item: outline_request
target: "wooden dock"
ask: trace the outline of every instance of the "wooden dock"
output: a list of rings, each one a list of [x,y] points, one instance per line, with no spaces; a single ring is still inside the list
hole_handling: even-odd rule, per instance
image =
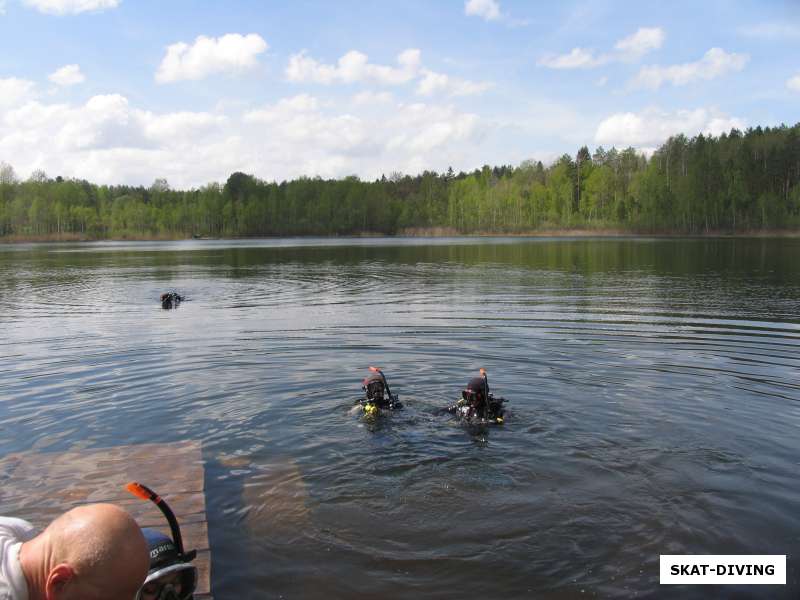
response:
[[[29,452],[12,454],[0,459],[0,515],[24,518],[41,529],[58,515],[78,505],[99,502],[109,502],[123,507],[135,517],[140,526],[156,528],[169,534],[169,528],[163,516],[154,504],[136,498],[125,490],[125,484],[136,480],[159,493],[170,505],[179,520],[186,550],[197,549],[198,586],[195,596],[196,600],[210,600],[210,553],[204,491],[204,466],[201,443],[194,441],[180,443],[135,445],[57,453]]]

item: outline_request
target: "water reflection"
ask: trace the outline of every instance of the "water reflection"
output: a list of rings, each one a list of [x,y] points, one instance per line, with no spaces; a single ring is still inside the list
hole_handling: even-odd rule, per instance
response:
[[[217,597],[301,597],[305,598],[450,597],[455,589],[467,597],[632,596],[657,589],[659,553],[791,554],[800,531],[796,477],[799,451],[800,281],[799,240],[301,240],[0,247],[0,452],[59,450],[188,439],[203,439],[215,590]],[[474,435],[437,411],[458,397],[462,383],[483,366],[512,411],[505,425]],[[403,397],[404,409],[372,427],[348,412],[367,364],[390,366],[392,389]],[[158,296],[171,289],[191,298],[176,311],[161,311]],[[798,571],[790,559],[786,598],[798,589]],[[701,597],[695,589],[676,589],[673,597]]]

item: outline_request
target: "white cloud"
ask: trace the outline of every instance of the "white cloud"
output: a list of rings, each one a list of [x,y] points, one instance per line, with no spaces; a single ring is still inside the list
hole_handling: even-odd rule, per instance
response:
[[[605,64],[609,62],[609,57],[604,55],[596,57],[592,51],[576,47],[571,50],[568,54],[558,55],[548,55],[540,59],[536,64],[553,69],[594,68]]]
[[[9,78],[5,79],[0,79],[0,108],[7,107],[11,107],[21,103],[34,95],[35,83],[31,81],[15,78]]]
[[[245,122],[273,123],[279,122],[284,117],[289,115],[306,114],[316,112],[320,109],[320,103],[316,97],[306,94],[302,94],[282,99],[272,105],[268,105],[259,109],[248,111],[244,116]]]
[[[95,12],[115,8],[120,4],[121,0],[23,0],[26,5],[35,9],[42,13],[57,15],[77,14],[85,12]]]
[[[535,139],[539,145],[545,145],[555,140],[558,148],[563,148],[560,152],[553,150],[547,151],[556,155],[562,154],[565,142],[573,149],[586,143],[587,133],[597,125],[584,110],[579,110],[555,98],[541,96],[524,100],[516,107],[509,106],[507,111],[492,121],[491,126],[506,131],[505,138],[516,141]],[[530,152],[530,142],[524,142],[525,153]]]
[[[786,85],[789,89],[795,91],[800,92],[800,72],[794,76],[788,80],[787,79]]]
[[[614,114],[600,122],[595,135],[596,143],[607,146],[649,148],[656,147],[673,135],[681,133],[691,136],[701,133],[713,135],[718,135],[733,128],[745,129],[745,122],[741,119],[726,115],[713,108],[700,108],[693,110],[683,110],[668,112],[654,108],[650,108],[638,113],[628,112]]]
[[[370,138],[370,132],[365,122],[361,119],[349,114],[330,116],[322,112],[319,101],[311,96],[304,94],[284,99],[276,103],[244,114],[244,122],[268,126],[270,134],[292,146],[300,145],[314,151],[325,150],[332,152],[345,152],[358,151]]]
[[[67,155],[78,150],[105,148],[128,144],[141,144],[140,134],[132,125],[127,100],[118,94],[92,97],[85,105],[75,107],[65,104],[44,104],[34,101],[6,113],[1,130],[6,133],[1,148],[19,138],[25,138],[33,147],[19,149],[19,157],[61,152]]]
[[[653,50],[660,48],[664,42],[665,34],[661,28],[640,28],[633,34],[619,41],[615,44],[615,48],[625,59],[634,60]]]
[[[421,52],[417,49],[407,49],[398,55],[397,60],[398,66],[394,67],[369,63],[367,55],[352,49],[341,57],[335,65],[320,63],[307,55],[304,51],[291,56],[286,71],[287,80],[294,82],[311,82],[325,84],[337,83],[372,82],[390,85],[396,85],[405,83],[416,77],[420,66],[420,60]]]
[[[422,69],[422,77],[416,88],[417,95],[430,96],[436,93],[443,93],[450,96],[464,96],[480,94],[493,86],[488,82],[475,82],[449,76],[441,73],[437,73],[427,69]]]
[[[352,99],[354,104],[358,106],[383,105],[384,104],[391,103],[394,99],[393,95],[388,92],[379,92],[365,91],[354,95]]]
[[[4,0],[0,0],[0,16],[2,16],[5,14],[6,10],[6,1]]]
[[[559,55],[547,54],[537,62],[538,65],[554,69],[585,69],[596,68],[617,61],[622,61],[626,62],[638,60],[645,54],[662,46],[665,36],[664,31],[660,28],[639,28],[636,32],[616,42],[615,47],[615,52],[609,53],[597,54],[592,50],[576,47],[566,54]]]
[[[217,38],[199,35],[192,45],[182,42],[173,44],[168,47],[156,74],[156,80],[160,83],[168,83],[183,80],[199,80],[213,74],[250,69],[257,65],[257,56],[269,48],[266,41],[258,34],[228,34]]]
[[[0,155],[14,156],[14,166],[23,173],[40,167],[51,173],[84,178],[102,183],[145,183],[169,170],[178,183],[189,183],[179,169],[186,169],[189,174],[195,166],[190,162],[205,154],[204,147],[223,133],[226,119],[218,115],[185,112],[156,114],[131,107],[127,99],[119,94],[93,96],[82,105],[48,104],[32,101],[0,115]],[[217,160],[225,159],[220,151]]]
[[[637,76],[632,83],[633,87],[642,87],[652,89],[657,89],[666,83],[679,86],[700,80],[709,80],[726,74],[730,72],[742,70],[749,60],[749,56],[745,54],[729,53],[717,47],[709,49],[700,60],[694,62],[668,66],[655,65],[642,67]]]
[[[21,98],[9,109],[0,108],[0,156],[13,157],[14,169],[24,174],[40,167],[52,175],[84,178],[100,183],[148,184],[156,177],[166,177],[173,187],[183,188],[226,179],[233,171],[242,170],[263,178],[280,180],[303,175],[337,177],[355,173],[367,179],[397,170],[413,173],[425,169],[446,169],[449,164],[469,166],[481,163],[483,152],[480,142],[483,130],[479,116],[437,103],[396,104],[389,95],[377,94],[379,101],[359,108],[347,98],[340,101],[323,100],[307,94],[292,96],[241,114],[238,107],[227,108],[231,113],[187,112],[156,113],[134,106],[121,94],[96,95],[83,104],[53,103]]]
[[[464,7],[465,15],[470,16],[476,16],[484,19],[488,21],[492,20],[496,20],[501,17],[501,13],[499,3],[495,0],[467,0]]]
[[[85,82],[85,75],[82,73],[78,64],[71,64],[69,65],[65,65],[48,76],[48,79],[52,82],[60,86],[70,86]]]
[[[398,133],[389,140],[387,145],[389,149],[402,149],[416,154],[434,151],[448,144],[466,141],[479,134],[477,114],[459,113],[453,106],[433,106],[421,103],[402,105],[395,116],[389,123]]]
[[[246,114],[243,119],[249,136],[262,142],[244,153],[258,162],[250,170],[268,178],[296,177],[303,174],[333,177],[354,173],[371,178],[397,170],[412,173],[427,169],[445,169],[450,164],[460,164],[467,160],[471,163],[479,163],[481,127],[477,115],[461,112],[452,106],[420,103],[371,105],[371,110],[358,115],[339,111],[329,104],[304,94],[277,102]],[[272,173],[264,173],[265,168],[272,169]]]
[[[286,70],[287,79],[294,83],[309,82],[324,84],[343,83],[349,84],[359,82],[389,85],[401,85],[419,78],[416,90],[417,95],[429,96],[438,93],[450,96],[462,96],[479,94],[491,87],[489,82],[475,82],[454,77],[427,69],[421,68],[421,52],[417,49],[407,49],[397,56],[397,67],[370,63],[367,54],[352,50],[340,57],[336,64],[324,64],[307,55],[304,51],[290,57]]]
[[[738,31],[743,35],[750,37],[762,38],[770,40],[774,39],[791,38],[800,38],[800,25],[789,23],[766,22],[742,28]]]
[[[182,111],[173,113],[158,115],[148,112],[138,112],[137,116],[142,126],[145,137],[150,140],[169,143],[173,140],[180,139],[186,139],[197,140],[215,132],[227,125],[229,119],[225,116],[206,113]]]

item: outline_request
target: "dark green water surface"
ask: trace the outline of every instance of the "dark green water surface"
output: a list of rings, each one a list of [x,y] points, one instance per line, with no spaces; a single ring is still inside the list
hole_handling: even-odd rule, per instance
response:
[[[407,598],[746,597],[797,598],[800,591],[800,239],[619,240],[529,239],[394,240],[376,239],[0,246],[0,454],[27,450],[50,451],[191,439],[203,440],[214,594],[216,598]],[[789,554],[786,588],[659,587],[659,554]],[[452,401],[479,367],[487,368],[494,391],[510,400],[505,427],[469,432],[435,411]],[[366,423],[350,412],[370,363],[383,367],[407,409],[375,423]],[[159,294],[173,288],[191,299],[172,312],[160,309]]]

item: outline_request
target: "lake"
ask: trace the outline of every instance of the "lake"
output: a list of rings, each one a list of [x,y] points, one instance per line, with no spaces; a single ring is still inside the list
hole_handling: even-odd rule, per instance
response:
[[[0,455],[18,451],[54,451],[195,439],[203,441],[214,592],[217,598],[338,598],[704,597],[708,596],[795,598],[800,592],[800,239],[297,239],[0,246]],[[659,587],[659,554],[690,554],[787,554],[787,586],[753,588]],[[493,392],[509,400],[506,423],[486,430],[467,430],[437,410],[453,402],[480,367],[487,369]],[[381,366],[406,408],[387,417],[367,422],[351,412],[369,365]],[[172,289],[188,297],[176,310],[161,310],[158,295]]]

